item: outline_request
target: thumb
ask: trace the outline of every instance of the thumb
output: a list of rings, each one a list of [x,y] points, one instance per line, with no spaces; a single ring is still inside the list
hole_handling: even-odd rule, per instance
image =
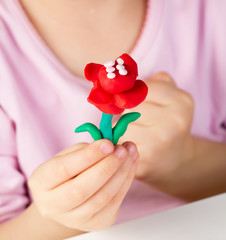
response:
[[[150,80],[153,81],[161,81],[166,83],[171,84],[175,86],[176,86],[176,84],[172,77],[166,72],[160,72],[156,73],[156,74],[152,76]]]
[[[167,72],[159,72],[155,74],[146,82],[147,84],[151,82],[156,81],[165,83],[170,84],[176,87],[175,81],[173,79]]]
[[[168,105],[169,102],[171,102],[173,96],[174,96],[178,89],[173,79],[168,73],[164,72],[159,72],[154,75],[149,79],[146,82],[146,83],[148,87],[148,94],[145,101],[150,102],[154,102],[161,105]]]

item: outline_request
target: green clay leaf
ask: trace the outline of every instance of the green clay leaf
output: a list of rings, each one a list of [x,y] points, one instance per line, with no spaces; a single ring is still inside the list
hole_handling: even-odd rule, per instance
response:
[[[119,139],[126,131],[129,123],[130,123],[137,120],[141,115],[140,113],[136,112],[131,112],[133,113],[128,113],[122,116],[119,120],[116,125],[113,129],[113,144],[116,145]]]
[[[84,132],[86,131],[89,132],[94,140],[96,141],[100,139],[102,139],[102,135],[100,131],[94,124],[90,123],[85,123],[81,125],[75,129],[76,134],[77,133]]]

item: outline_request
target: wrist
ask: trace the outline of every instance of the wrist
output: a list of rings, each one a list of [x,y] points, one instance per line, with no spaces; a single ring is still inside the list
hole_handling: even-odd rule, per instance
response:
[[[196,152],[197,146],[196,137],[189,135],[186,140],[182,154],[182,160],[181,162],[180,160],[179,169],[184,169],[184,166],[187,166],[191,164],[197,157],[197,150]]]
[[[186,183],[188,183],[192,177],[192,173],[194,169],[196,158],[196,139],[193,135],[189,135],[184,142],[183,148],[178,148],[178,154],[171,156],[166,163],[166,166],[158,168],[154,168],[153,173],[150,177],[145,179],[148,184],[170,195],[188,200],[186,187]]]
[[[47,218],[41,215],[38,209],[34,203],[29,207],[28,211],[32,212],[29,214],[35,216],[35,221],[38,222],[39,226],[37,230],[37,233],[39,229],[42,225],[42,230],[40,236],[41,237],[36,239],[53,239],[55,240],[58,239],[65,239],[74,236],[79,235],[85,233],[85,232],[76,229],[72,229],[65,226],[57,222]]]
[[[45,218],[41,215],[35,205],[31,204],[25,211],[18,216],[4,224],[0,225],[0,234],[1,238],[6,240],[15,239],[19,240],[28,239],[37,240],[42,239],[55,240],[59,239],[59,240],[75,236],[84,233],[78,230],[70,229],[63,226],[55,222]]]
[[[226,166],[226,145],[222,143],[218,143],[197,137],[191,136],[186,146],[183,160],[175,171],[169,178],[164,180],[165,181],[161,186],[163,190],[171,195],[184,199],[187,201],[192,201],[197,200],[208,197],[225,192],[226,190],[226,178],[225,174]]]

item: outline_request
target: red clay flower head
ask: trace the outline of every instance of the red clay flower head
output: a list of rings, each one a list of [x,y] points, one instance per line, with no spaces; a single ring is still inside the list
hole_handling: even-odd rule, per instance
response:
[[[90,63],[86,65],[84,72],[87,80],[92,81],[94,85],[88,98],[88,102],[94,105],[100,110],[105,113],[110,114],[120,114],[126,109],[132,108],[144,101],[147,95],[148,90],[147,86],[144,82],[140,80],[136,80],[138,75],[137,65],[135,61],[127,54],[123,54],[118,58],[114,61],[108,61],[103,65],[94,63]]]

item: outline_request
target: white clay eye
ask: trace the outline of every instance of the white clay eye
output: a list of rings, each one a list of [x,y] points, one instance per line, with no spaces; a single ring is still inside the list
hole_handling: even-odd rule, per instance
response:
[[[106,70],[108,73],[114,72],[115,70],[115,68],[113,67],[107,67]]]
[[[117,61],[118,64],[123,65],[124,64],[124,60],[122,58],[118,58]]]
[[[120,64],[116,66],[116,69],[120,70],[121,69],[125,69],[124,65],[120,65]]]
[[[116,74],[112,72],[111,72],[107,74],[107,78],[111,79],[115,78]]]
[[[107,68],[108,67],[113,67],[115,65],[115,61],[111,60],[109,62],[108,60],[105,64],[104,62],[104,66]]]
[[[127,75],[127,73],[128,73],[126,69],[120,69],[119,72],[120,75]]]

